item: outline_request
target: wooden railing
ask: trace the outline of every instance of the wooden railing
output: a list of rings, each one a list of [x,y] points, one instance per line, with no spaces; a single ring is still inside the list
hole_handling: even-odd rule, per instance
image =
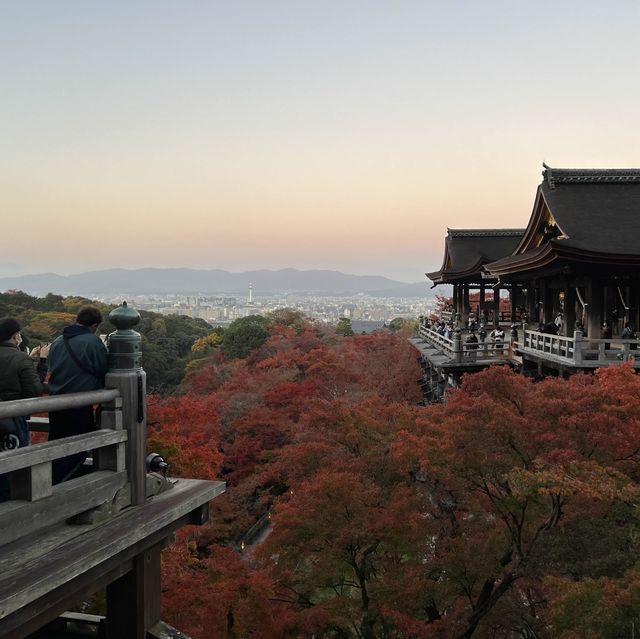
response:
[[[120,389],[108,389],[64,395],[2,402],[0,406],[0,418],[9,418],[50,411],[62,410],[100,404],[102,408],[99,430],[0,453],[0,471],[10,477],[10,500],[0,504],[0,546],[30,535],[37,530],[62,521],[113,500],[116,494],[121,491],[120,507],[131,503],[131,487],[141,470],[127,463],[127,443],[130,438],[130,428],[124,428],[122,409],[123,404]],[[56,485],[52,485],[52,461],[89,450],[93,452],[93,469],[88,474]]]
[[[469,363],[478,360],[504,359],[509,357],[511,351],[509,340],[504,339],[499,341],[489,340],[485,340],[481,342],[469,343],[465,341],[464,337],[458,332],[454,333],[453,339],[448,338],[424,326],[420,326],[419,331],[419,336],[432,346],[438,349],[452,361]]]
[[[640,340],[634,339],[597,339],[585,338],[581,331],[576,331],[572,337],[566,337],[547,334],[536,331],[524,330],[522,339],[519,344],[519,348],[523,353],[528,354],[578,367],[593,368],[620,362],[630,362],[634,365],[640,366]]]
[[[575,341],[573,337],[566,337],[534,331],[524,330],[524,334],[520,347],[525,352],[534,352],[539,355],[547,355],[554,359],[561,359],[566,360],[566,364],[574,362],[575,346]]]
[[[452,357],[454,352],[454,344],[453,339],[448,338],[425,326],[420,326],[419,331],[420,337],[435,347],[439,348],[446,354]]]

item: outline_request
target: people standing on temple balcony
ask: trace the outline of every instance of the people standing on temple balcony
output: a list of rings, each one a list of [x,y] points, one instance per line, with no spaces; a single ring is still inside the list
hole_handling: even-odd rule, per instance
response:
[[[48,366],[50,375],[49,384],[49,393],[55,395],[97,390],[104,387],[104,380],[107,370],[107,352],[103,343],[95,333],[102,322],[102,314],[96,306],[86,305],[78,311],[75,324],[64,328],[62,335],[54,340],[49,351]],[[50,412],[50,424],[49,440],[87,433],[95,430],[96,424],[94,410],[92,406]],[[88,454],[84,452],[53,462],[52,478],[54,484],[69,479],[76,475]]]
[[[497,351],[504,348],[504,343],[505,335],[504,331],[499,327],[492,329],[490,334],[490,338],[494,343]]]
[[[558,329],[558,334],[560,333],[563,325],[563,316],[562,312],[558,312],[554,320],[554,322],[556,325]]]
[[[636,336],[634,331],[629,322],[625,322],[623,330],[621,334],[621,339],[635,340]],[[637,344],[633,343],[635,344],[630,344],[630,350],[637,350]]]
[[[467,338],[465,342],[467,346],[467,350],[466,355],[469,360],[475,361],[477,356],[476,350],[478,349],[478,338],[473,330]]]
[[[612,335],[612,329],[606,320],[602,323],[600,339],[611,339]],[[605,350],[610,349],[611,343],[605,343]]]
[[[8,317],[0,320],[0,401],[8,401],[33,397],[41,395],[43,388],[32,359],[19,348],[22,340],[20,323],[15,319]],[[0,451],[12,450],[29,444],[29,434],[26,417],[19,417],[0,419]],[[6,501],[9,497],[9,478],[5,475],[0,475],[0,501]]]

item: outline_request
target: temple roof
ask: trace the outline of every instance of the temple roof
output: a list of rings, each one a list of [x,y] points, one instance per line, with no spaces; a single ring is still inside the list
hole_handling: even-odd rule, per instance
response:
[[[440,270],[425,274],[436,284],[447,283],[476,276],[481,277],[483,264],[497,260],[512,253],[523,236],[524,229],[447,229],[447,236],[445,240],[445,252],[442,265]]]
[[[553,169],[545,165],[543,180],[537,191],[531,218],[521,241],[510,256],[487,264],[486,270],[495,275],[534,270],[559,260],[624,265],[640,262],[640,169]]]

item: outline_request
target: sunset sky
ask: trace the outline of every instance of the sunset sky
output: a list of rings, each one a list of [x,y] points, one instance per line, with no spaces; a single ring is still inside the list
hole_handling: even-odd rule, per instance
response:
[[[440,265],[446,228],[524,226],[528,220],[543,161],[558,167],[627,167],[640,165],[640,2],[571,1],[441,1],[421,0],[227,1],[9,0],[1,2],[0,37],[0,208],[3,222],[0,276],[50,271],[65,274],[110,267],[181,266],[239,271],[260,268],[326,268],[414,281]]]

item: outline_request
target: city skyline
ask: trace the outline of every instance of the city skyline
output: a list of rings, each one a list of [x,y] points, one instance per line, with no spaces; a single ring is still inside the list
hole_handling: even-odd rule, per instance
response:
[[[543,161],[558,167],[618,167],[639,165],[640,134],[632,125],[640,90],[632,80],[638,69],[640,9],[635,3],[549,2],[515,6],[505,1],[436,3],[332,2],[313,5],[292,2],[236,4],[188,1],[180,3],[75,3],[6,2],[0,32],[4,89],[0,112],[0,206],[10,226],[0,258],[0,276],[47,272],[67,274],[107,268],[180,267],[242,271],[265,268],[328,269],[416,282],[440,264],[446,227],[522,227],[528,220]]]

